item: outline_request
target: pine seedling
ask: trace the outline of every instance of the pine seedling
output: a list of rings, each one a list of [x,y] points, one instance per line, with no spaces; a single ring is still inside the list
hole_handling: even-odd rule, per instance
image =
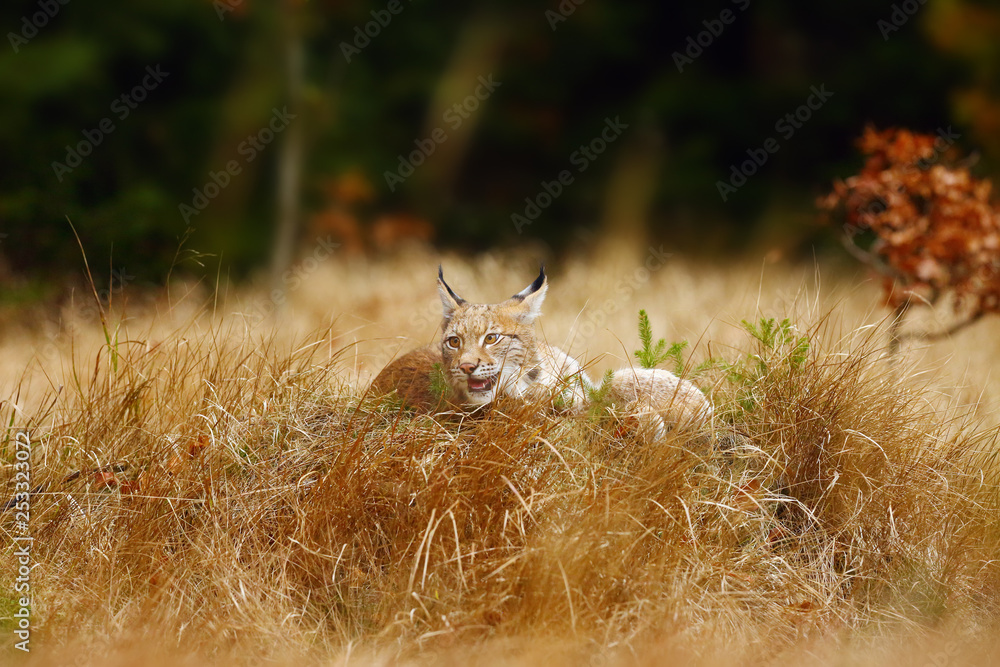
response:
[[[585,389],[589,401],[593,404],[603,404],[608,400],[613,380],[614,371],[607,369],[604,374],[600,385],[588,386]]]
[[[809,340],[807,336],[795,337],[794,326],[788,318],[783,319],[779,324],[774,318],[761,318],[758,326],[746,320],[741,321],[743,328],[767,350],[772,351],[781,348],[788,348],[788,360],[793,368],[800,368],[808,356]],[[766,371],[766,363],[761,359],[762,371]]]
[[[775,372],[797,371],[803,366],[808,357],[810,342],[808,336],[797,336],[793,325],[788,317],[779,322],[773,318],[760,318],[757,324],[747,320],[741,320],[742,326],[749,336],[758,343],[758,350],[733,363],[726,363],[722,365],[730,381],[741,388],[738,401],[744,412],[750,412],[757,408],[757,399],[753,388],[762,380]]]
[[[651,326],[647,312],[643,309],[639,311],[639,335],[642,348],[633,352],[643,368],[653,368],[674,355],[677,344],[672,345],[669,351],[666,350],[666,340],[661,338],[654,345]],[[675,352],[679,354],[685,343]]]
[[[613,400],[611,394],[612,385],[614,377],[614,372],[608,368],[605,372],[599,385],[592,385],[588,382],[585,386],[585,391],[587,398],[587,411],[590,418],[596,421],[600,421],[610,413],[610,410],[613,406]]]
[[[639,310],[639,332],[642,348],[633,352],[643,368],[654,368],[659,365],[669,362],[670,371],[677,375],[683,375],[685,369],[684,352],[689,346],[688,341],[673,342],[668,346],[665,340],[661,338],[654,345],[652,331],[648,315],[645,310]],[[724,367],[724,363],[720,360],[715,358],[709,358],[694,367],[689,376],[696,376],[710,369]]]
[[[688,346],[688,342],[684,341],[672,343],[668,347],[665,339],[661,338],[654,345],[651,325],[646,310],[639,310],[639,334],[642,348],[633,353],[643,368],[653,368],[669,361],[672,372],[679,375],[683,372],[684,366],[683,352]],[[706,368],[712,364],[706,361],[702,366]]]

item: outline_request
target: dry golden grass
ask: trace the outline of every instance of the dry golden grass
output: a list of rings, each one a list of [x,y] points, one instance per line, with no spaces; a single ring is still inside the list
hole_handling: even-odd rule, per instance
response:
[[[51,484],[31,500],[33,664],[401,664],[802,664],[988,664],[995,645],[1000,535],[995,418],[1000,382],[990,376],[989,363],[1000,356],[996,322],[987,322],[931,349],[913,350],[896,366],[881,358],[885,332],[869,286],[820,284],[817,268],[749,265],[702,266],[676,258],[647,276],[642,255],[620,254],[554,265],[542,325],[549,341],[587,359],[596,371],[621,365],[637,345],[636,312],[645,307],[659,336],[693,342],[693,363],[714,355],[731,365],[700,376],[720,414],[716,449],[705,449],[705,434],[681,429],[648,448],[608,415],[556,416],[531,406],[501,405],[485,416],[416,417],[365,394],[366,383],[395,353],[432,340],[439,315],[434,279],[438,257],[416,253],[389,261],[325,264],[311,274],[276,320],[256,321],[252,298],[221,290],[219,295],[161,298],[108,312],[118,342],[107,345],[99,321],[67,306],[61,314],[74,331],[49,349],[50,325],[14,314],[7,318],[0,418],[31,436],[33,482]],[[533,257],[443,258],[450,285],[470,300],[497,301],[527,285],[538,268]],[[738,325],[762,317],[790,318],[797,327],[791,343],[761,344]],[[4,616],[11,614],[16,558],[5,548],[2,581]],[[3,452],[5,492],[14,491],[12,432],[8,429]],[[100,474],[68,475],[114,464],[126,465],[113,489]],[[801,360],[794,342],[804,335],[811,345]],[[8,538],[16,533],[10,512],[1,525]],[[1,650],[16,659],[12,638]]]

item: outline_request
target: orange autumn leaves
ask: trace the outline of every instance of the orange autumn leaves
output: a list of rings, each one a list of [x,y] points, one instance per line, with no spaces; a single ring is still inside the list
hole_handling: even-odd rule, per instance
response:
[[[967,166],[953,163],[952,146],[958,134],[940,130],[937,136],[920,134],[903,129],[876,130],[868,127],[858,142],[861,152],[868,156],[859,174],[834,183],[833,191],[818,201],[820,208],[842,211],[846,217],[845,232],[852,251],[884,276],[886,304],[898,309],[921,303],[933,305],[943,296],[951,295],[955,309],[963,311],[969,320],[1000,310],[1000,212],[991,201],[992,182],[972,176]]]

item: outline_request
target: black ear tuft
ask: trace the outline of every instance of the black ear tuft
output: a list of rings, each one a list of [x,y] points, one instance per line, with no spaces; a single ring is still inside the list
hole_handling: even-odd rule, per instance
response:
[[[458,296],[452,289],[445,281],[443,277],[443,272],[442,267],[439,263],[439,270],[438,277],[440,284],[444,286],[450,296],[455,300],[456,304],[461,304],[465,303],[464,299]]]
[[[544,262],[540,264],[540,273],[533,283],[519,293],[515,294],[512,298],[520,300],[524,299],[525,297],[538,291],[545,282],[546,277],[544,267]]]

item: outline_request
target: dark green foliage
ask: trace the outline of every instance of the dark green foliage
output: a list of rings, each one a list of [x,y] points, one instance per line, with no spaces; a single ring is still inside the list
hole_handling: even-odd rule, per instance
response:
[[[674,56],[715,12],[695,3],[587,3],[554,27],[537,3],[404,3],[403,13],[348,62],[342,50],[385,2],[294,3],[99,0],[66,4],[25,44],[0,50],[0,150],[7,158],[0,173],[0,263],[32,278],[78,272],[79,258],[63,220],[73,218],[98,274],[123,266],[142,283],[163,281],[187,226],[197,229],[190,245],[201,253],[223,257],[235,277],[266,262],[273,235],[277,163],[284,134],[249,160],[238,148],[288,102],[283,11],[302,11],[305,90],[300,118],[310,138],[303,173],[304,221],[328,205],[329,179],[352,169],[362,172],[373,188],[373,200],[357,213],[362,227],[382,211],[398,210],[434,221],[439,239],[476,248],[543,238],[559,250],[570,224],[591,228],[600,224],[596,197],[629,150],[670,140],[670,159],[661,163],[651,235],[693,240],[705,251],[738,247],[773,201],[785,201],[786,219],[766,221],[800,235],[797,212],[813,208],[806,191],[852,164],[851,139],[867,119],[930,128],[949,125],[949,101],[958,87],[991,98],[970,74],[990,59],[953,63],[914,21],[887,40],[872,26],[888,17],[889,7],[856,0],[808,5],[751,3],[713,44],[679,73]],[[441,175],[441,154],[435,154],[407,181],[391,190],[384,179],[437,126],[456,144],[454,126],[431,110],[450,62],[461,61],[470,26],[485,14],[498,37],[495,50],[504,58],[482,66],[502,84],[472,116],[477,127],[452,179]],[[805,102],[811,86],[823,83],[835,94],[790,141],[777,134],[781,150],[724,203],[716,186],[768,137],[768,128]],[[563,169],[574,179],[531,225],[518,231],[510,217]],[[146,67],[160,65],[170,76],[122,119],[110,105],[142,80]],[[576,151],[599,136],[609,116],[629,126],[608,151],[582,168]],[[115,126],[71,172],[57,176],[54,167],[105,119]],[[186,221],[180,211],[221,174],[232,160],[242,171]],[[37,3],[5,3],[0,12],[6,35],[21,33],[23,19],[39,11]],[[776,45],[773,57],[761,59],[750,52],[761,42]],[[184,262],[180,270],[203,275],[219,268]],[[448,92],[448,108],[476,90]],[[864,102],[877,93],[881,102],[874,112]],[[218,6],[239,8],[220,17]]]

